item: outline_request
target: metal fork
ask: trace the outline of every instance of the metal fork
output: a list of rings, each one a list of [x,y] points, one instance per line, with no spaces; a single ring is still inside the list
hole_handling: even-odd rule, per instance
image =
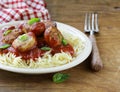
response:
[[[92,43],[93,49],[92,47],[92,51],[91,58],[92,56],[91,63],[91,67],[94,71],[98,71],[102,69],[103,67],[103,65],[99,52],[96,42],[96,40],[94,34],[95,32],[99,32],[98,23],[98,14],[96,13],[91,13],[93,14],[89,13],[91,14],[86,14],[85,19],[84,31],[86,32],[90,32],[90,33],[89,37]]]

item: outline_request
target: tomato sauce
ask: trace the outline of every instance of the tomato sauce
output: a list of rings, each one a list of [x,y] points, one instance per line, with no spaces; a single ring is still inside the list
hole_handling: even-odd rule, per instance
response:
[[[20,52],[12,47],[12,46],[6,49],[2,50],[0,50],[0,52],[1,54],[10,52],[17,56],[21,56],[23,58],[21,59],[27,60],[31,59],[35,60],[35,59],[43,56],[46,51],[40,49],[41,47],[48,46],[43,38],[38,39],[40,40],[36,39],[39,41],[37,41],[38,43],[37,47],[36,47],[29,51],[25,52]],[[73,47],[69,44],[65,45],[61,45],[54,47],[51,48],[51,54],[54,55],[56,53],[60,53],[61,51],[69,53],[73,56],[74,52],[74,51]],[[3,44],[1,41],[0,44]]]
[[[62,36],[60,37],[58,37],[56,35],[56,33],[54,34],[53,34],[54,32],[51,32],[51,34],[49,33],[48,35],[46,31],[46,35],[45,34],[42,38],[40,35],[40,37],[36,37],[37,43],[37,45],[35,47],[28,51],[22,52],[21,52],[16,49],[11,45],[12,46],[6,49],[0,50],[0,54],[6,53],[10,52],[17,56],[21,56],[23,58],[21,59],[27,60],[31,59],[35,60],[35,59],[43,56],[47,51],[43,50],[40,49],[45,46],[46,48],[46,46],[51,48],[51,54],[53,55],[57,53],[64,52],[70,53],[73,57],[74,51],[73,47],[69,44],[65,45],[61,44]],[[2,34],[4,33],[1,33],[5,30],[0,30],[0,45],[4,44],[1,40],[2,38]],[[56,37],[58,38],[59,39],[55,39],[57,43],[56,45],[55,41],[52,41],[54,40],[50,37],[54,36],[55,36],[55,37],[52,37],[54,38]],[[60,33],[55,30],[57,29],[51,29],[59,34],[61,35]],[[12,26],[8,29],[13,29],[14,27]],[[45,38],[44,36],[47,36]],[[21,28],[20,26],[19,28]],[[47,42],[48,40],[48,44]],[[47,39],[48,38],[50,39]]]
[[[9,48],[1,51],[0,52],[1,54],[10,52],[17,56],[21,56],[22,58],[22,59],[26,60],[31,59],[35,60],[35,59],[43,56],[46,51],[41,50],[41,49],[36,47],[29,51],[25,52],[20,52],[15,49],[12,47]],[[70,46],[69,44],[65,46],[61,45],[54,48],[52,48],[51,53],[53,55],[56,53],[60,53],[61,51],[69,53],[72,55],[74,54],[74,51],[71,45]]]
[[[58,53],[62,52],[61,51],[69,53],[73,56],[74,52],[74,51],[73,47],[69,44],[65,45],[60,45],[56,47],[54,47],[51,53],[53,54]]]
[[[12,47],[11,47],[7,49],[8,51],[9,52],[10,52],[16,55],[17,56],[21,56],[22,58],[23,59],[27,60],[30,59],[36,60],[34,59],[40,57],[44,55],[45,51],[40,50],[42,49],[37,48],[37,47],[32,49],[32,50],[25,52],[20,52],[15,49]]]

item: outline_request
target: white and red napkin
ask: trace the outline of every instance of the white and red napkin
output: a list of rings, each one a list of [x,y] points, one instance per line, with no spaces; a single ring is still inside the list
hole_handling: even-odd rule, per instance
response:
[[[50,15],[47,9],[46,8],[46,4],[44,0],[0,0],[0,24],[3,23],[9,22],[14,20],[15,21],[26,20],[36,17],[41,18],[43,20],[50,20]]]

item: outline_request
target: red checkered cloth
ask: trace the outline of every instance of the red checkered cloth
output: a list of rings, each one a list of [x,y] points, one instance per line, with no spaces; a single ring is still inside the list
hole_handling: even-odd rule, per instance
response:
[[[36,17],[41,18],[43,20],[50,20],[50,15],[47,9],[46,8],[46,4],[44,0],[0,0],[0,23],[4,23],[12,21],[26,20]]]

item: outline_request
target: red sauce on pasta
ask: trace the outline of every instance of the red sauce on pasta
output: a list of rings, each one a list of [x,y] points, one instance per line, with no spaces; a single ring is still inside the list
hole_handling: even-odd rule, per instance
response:
[[[45,26],[42,22],[42,24],[40,23],[36,24],[38,23],[34,24],[34,29],[33,27],[31,32],[35,33],[33,32],[35,32],[36,38],[33,40],[37,40],[37,45],[35,44],[37,46],[34,46],[34,43],[33,46],[35,48],[31,48],[30,50],[22,52],[17,49],[11,44],[11,46],[9,48],[0,50],[0,54],[6,53],[10,52],[17,56],[21,56],[22,58],[22,59],[26,60],[31,59],[35,60],[37,58],[41,57],[46,53],[44,52],[48,52],[45,50],[41,50],[41,48],[46,46],[51,48],[51,54],[53,55],[57,53],[64,52],[70,53],[73,57],[74,51],[74,50],[72,46],[70,44],[64,45],[61,43],[62,37],[61,33],[56,31],[56,30],[55,26],[54,28],[45,29]],[[22,31],[25,32],[26,32],[30,31],[30,27],[28,24],[26,29],[25,30],[25,25],[24,27],[23,25],[19,27],[20,31],[20,35],[23,34]],[[3,33],[6,29],[2,30],[0,32],[0,46],[4,44],[4,42],[2,40]],[[9,29],[10,30],[16,28],[12,26],[7,29],[7,30]],[[40,30],[41,30],[43,30],[40,32],[36,32]],[[5,37],[4,40],[5,41],[6,41]],[[46,32],[43,31],[47,30]],[[60,37],[57,37],[58,35]],[[29,31],[28,29],[29,26]],[[18,32],[17,35],[19,34]],[[57,32],[57,36],[56,34]],[[55,35],[56,37],[54,37]],[[17,42],[16,44],[18,44]],[[22,46],[21,44],[20,46]],[[40,26],[37,26],[38,25]],[[48,28],[48,25],[47,26]],[[40,27],[42,28],[39,28]],[[54,31],[51,31],[52,30]],[[44,34],[45,33],[47,34]],[[9,36],[8,37],[9,39]],[[44,37],[45,36],[47,37]]]

